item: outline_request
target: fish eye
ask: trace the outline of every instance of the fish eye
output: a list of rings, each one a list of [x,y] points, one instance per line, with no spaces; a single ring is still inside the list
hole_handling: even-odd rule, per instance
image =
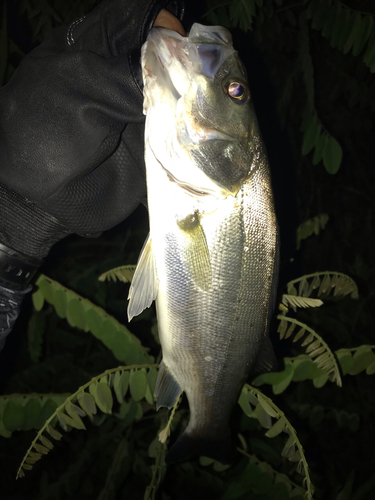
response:
[[[224,91],[231,100],[233,102],[238,105],[244,105],[248,102],[250,95],[247,85],[239,81],[229,81],[224,87]]]

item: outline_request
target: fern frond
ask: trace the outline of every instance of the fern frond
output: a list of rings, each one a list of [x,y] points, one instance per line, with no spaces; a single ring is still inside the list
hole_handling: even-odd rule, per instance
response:
[[[164,444],[167,440],[170,434],[172,422],[176,411],[182,399],[182,393],[178,398],[172,409],[166,426],[159,434],[159,441]]]
[[[125,266],[120,266],[110,270],[104,273],[99,276],[99,281],[104,281],[108,280],[109,281],[113,280],[115,282],[118,280],[127,283],[131,282],[137,265],[123,265]]]
[[[164,459],[167,449],[165,443],[158,439],[156,446],[155,459],[155,463],[151,466],[152,472],[152,476],[150,484],[147,486],[144,497],[144,500],[155,500],[158,487],[161,481],[162,475],[162,470],[165,466]]]
[[[335,357],[328,345],[319,334],[305,324],[300,322],[297,320],[280,314],[277,318],[280,320],[279,331],[281,339],[289,337],[287,328],[290,323],[289,329],[293,328],[293,333],[296,325],[297,326],[301,327],[294,337],[293,342],[302,339],[305,335],[306,331],[308,333],[301,345],[305,347],[306,345],[306,352],[311,358],[318,368],[321,368],[327,375],[332,382],[336,382],[340,388],[342,385],[340,371]]]
[[[287,292],[291,295],[297,295],[305,297],[310,297],[314,290],[317,290],[317,297],[322,296],[327,297],[333,290],[333,297],[343,297],[350,294],[353,299],[358,299],[358,287],[352,278],[342,273],[330,271],[326,271],[324,272],[319,272],[303,276],[295,280],[290,281],[287,285]],[[298,286],[298,293],[297,290],[297,284]]]
[[[317,299],[293,295],[283,294],[282,298],[282,302],[286,307],[291,306],[295,312],[298,307],[301,308],[320,307],[324,303],[319,299]]]
[[[279,482],[283,484],[288,488],[289,498],[297,496],[305,496],[306,490],[294,482],[285,474],[279,472],[274,469],[266,462],[261,461],[255,455],[247,453],[246,450],[239,448],[236,450],[249,459],[250,464],[256,464],[262,471],[273,475],[273,482],[276,486]]]
[[[38,429],[42,426],[44,422],[66,398],[69,394],[11,394],[13,395],[0,396],[0,436],[5,437],[11,437],[13,431],[25,431],[33,429]]]
[[[346,428],[353,432],[358,430],[360,423],[360,417],[358,413],[351,412],[351,413],[345,411],[341,409],[339,410],[333,407],[330,407],[318,405],[293,403],[291,406],[294,411],[303,419],[308,419],[311,426],[317,426],[324,420],[335,420],[340,428]]]
[[[47,432],[54,440],[59,440],[63,437],[57,430],[53,428],[52,423],[56,418],[64,431],[68,431],[69,427],[80,429],[86,429],[81,417],[88,416],[90,419],[95,414],[98,408],[105,413],[111,413],[113,404],[112,391],[112,387],[119,402],[122,403],[128,389],[129,385],[124,382],[123,374],[131,372],[129,378],[138,371],[147,370],[158,367],[155,363],[146,365],[121,366],[116,368],[107,370],[103,373],[92,378],[89,382],[82,386],[74,393],[65,399],[63,403],[59,406],[45,422],[32,442],[23,459],[17,473],[16,479],[24,476],[24,470],[32,470],[32,465],[53,448],[53,444],[43,433]],[[142,386],[143,394],[145,398],[147,387]],[[133,392],[136,384],[134,381],[133,386]],[[146,376],[147,385],[150,383]],[[138,396],[141,391],[138,388]],[[87,388],[90,392],[85,392]]]
[[[301,241],[306,239],[314,234],[317,235],[323,230],[324,230],[329,218],[328,214],[323,213],[316,216],[305,221],[298,226],[296,233],[296,238],[297,242],[296,246],[297,250],[301,248],[300,247]]]
[[[264,434],[270,438],[278,436],[281,432],[285,432],[289,436],[282,451],[282,456],[293,462],[298,462],[297,468],[297,472],[304,475],[304,481],[306,485],[306,498],[310,500],[312,499],[314,489],[310,478],[308,466],[302,445],[298,438],[295,430],[284,414],[273,401],[256,388],[249,385],[245,384],[241,392],[239,403],[246,415],[252,418],[257,418],[261,425],[269,430]]]
[[[320,389],[326,382],[329,379],[322,369],[318,368],[311,357],[305,353],[291,358],[284,358],[285,368],[278,372],[272,372],[264,373],[256,377],[252,382],[253,385],[259,386],[265,383],[271,384],[274,394],[280,394],[288,387],[291,381],[298,382],[308,380],[312,380],[315,387]],[[338,349],[335,353],[343,375],[350,375],[354,376],[365,371],[367,375],[375,375],[375,345],[363,345],[349,349]],[[294,341],[301,331],[303,336],[306,332],[302,327],[294,339]],[[291,324],[291,328],[297,325]]]
[[[130,365],[135,364],[149,363],[154,361],[153,357],[149,355],[138,338],[134,335],[123,325],[101,308],[85,298],[68,289],[57,282],[44,275],[40,275],[36,283],[38,289],[33,295],[34,306],[36,303],[40,311],[43,306],[43,302],[46,301],[54,307],[59,317],[66,318],[70,325],[79,329],[90,332],[112,351],[115,357],[120,361]]]
[[[310,52],[309,30],[306,15],[301,15],[299,19],[300,58],[303,72],[307,96],[307,104],[304,111],[301,129],[304,133],[302,148],[302,154],[306,155],[314,150],[313,164],[316,165],[322,160],[326,170],[331,174],[335,174],[339,170],[342,159],[342,149],[340,145],[337,141],[328,131],[323,125],[318,117],[315,107],[314,76],[313,64]]]
[[[363,61],[368,67],[372,73],[375,72],[375,26],[374,15],[369,12],[362,12],[354,9],[337,0],[330,2],[321,2],[318,0],[313,0],[310,11],[311,15],[311,24],[312,28],[320,31],[322,35],[329,40],[333,48],[337,48],[345,54],[351,52],[355,56],[362,54]]]

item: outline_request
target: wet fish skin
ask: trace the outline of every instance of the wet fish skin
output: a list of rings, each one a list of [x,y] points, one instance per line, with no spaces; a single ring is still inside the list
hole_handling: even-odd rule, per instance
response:
[[[270,317],[277,280],[278,232],[268,162],[249,93],[245,69],[232,45],[230,33],[222,27],[207,27],[195,24],[186,38],[165,29],[152,30],[142,52],[146,121],[145,148],[150,226],[150,237],[142,253],[130,290],[129,319],[155,300],[163,358],[155,391],[157,406],[172,407],[182,390],[186,393],[190,409],[190,420],[187,428],[167,454],[166,461],[172,463],[198,455],[206,455],[225,463],[233,461],[234,452],[229,429],[230,416],[242,385],[252,370],[271,368],[274,358],[268,335]],[[239,83],[243,95],[240,101],[227,93],[232,82]]]

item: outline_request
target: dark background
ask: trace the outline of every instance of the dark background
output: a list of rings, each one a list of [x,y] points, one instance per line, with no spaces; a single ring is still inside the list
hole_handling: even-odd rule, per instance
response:
[[[337,174],[329,175],[322,164],[312,165],[312,153],[302,157],[302,113],[307,97],[300,61],[298,16],[304,9],[304,2],[264,2],[274,10],[262,24],[254,20],[252,33],[232,28],[234,43],[247,69],[252,96],[270,161],[278,217],[281,230],[281,252],[280,295],[286,282],[303,274],[329,270],[347,273],[358,283],[360,296],[358,301],[345,300],[329,303],[319,310],[306,312],[301,317],[317,328],[333,350],[374,343],[373,311],[375,270],[374,261],[374,112],[375,78],[359,57],[334,49],[318,30],[309,29],[310,49],[314,70],[315,107],[322,124],[339,142],[343,150],[343,161]],[[353,473],[353,495],[344,498],[369,499],[374,497],[373,469],[375,464],[373,449],[375,442],[373,377],[362,373],[354,377],[344,376],[342,390],[330,384],[316,390],[311,383],[293,383],[286,392],[274,399],[292,421],[304,446],[317,490],[316,498],[334,498]],[[37,392],[42,393],[70,393],[92,376],[118,364],[112,354],[88,334],[78,333],[48,311],[42,351],[37,363],[30,359],[26,332],[32,309],[30,297],[24,305],[21,316],[0,358],[0,389],[2,394]],[[129,219],[95,241],[72,236],[55,246],[48,257],[42,271],[105,309],[126,324],[126,285],[101,284],[96,280],[99,274],[115,266],[135,263],[147,231],[147,211],[141,206]],[[91,459],[84,468],[77,468],[76,480],[84,485],[67,496],[85,498],[84,482],[96,485],[89,498],[95,498],[103,483],[100,463],[109,463],[111,454],[106,438],[116,427],[109,422],[106,427],[69,435],[58,449],[40,462],[25,478],[15,483],[12,478],[35,432],[15,432],[10,439],[0,438],[0,498],[8,500],[50,498],[67,493],[58,481],[67,472],[74,478],[74,468],[84,449],[90,450]],[[53,7],[62,23],[69,22],[91,8],[95,2],[30,1],[7,2],[9,49],[4,84],[22,57],[41,41],[48,31],[60,23],[50,15],[48,5]],[[195,465],[192,469],[179,469],[166,477],[160,498],[173,499],[220,497],[213,483],[220,481]],[[331,408],[359,416],[360,426],[354,431],[341,426],[333,419],[312,423],[300,418],[292,408],[296,404]],[[321,213],[329,214],[328,226],[317,236],[311,236],[296,250],[295,233],[300,223]],[[147,473],[142,470],[129,475],[118,487],[118,498],[143,498]],[[157,345],[150,337],[151,314],[147,314],[129,328],[157,355]],[[204,2],[189,2],[187,20],[200,20],[206,9]],[[375,13],[374,2],[354,0],[344,4],[357,11]],[[272,335],[278,356],[291,355],[289,343],[276,340],[276,323]],[[254,449],[261,458],[272,463],[272,457],[264,450]],[[147,449],[147,439],[152,440],[145,430],[140,447]],[[242,498],[258,498],[248,494]]]

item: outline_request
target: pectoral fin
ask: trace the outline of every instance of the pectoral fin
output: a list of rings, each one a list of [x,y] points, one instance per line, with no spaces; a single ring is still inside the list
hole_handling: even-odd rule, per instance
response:
[[[152,241],[149,234],[146,240],[141,252],[131,284],[128,296],[129,301],[128,308],[128,320],[130,321],[135,316],[139,315],[142,311],[150,306],[157,296],[158,286],[158,281],[154,256],[152,250]]]
[[[169,409],[173,407],[176,402],[182,391],[181,387],[173,377],[165,365],[163,361],[160,364],[159,371],[157,379],[155,388],[154,395],[156,399],[156,410],[163,406],[168,407]]]
[[[194,282],[201,290],[206,291],[211,287],[212,281],[212,272],[209,251],[206,238],[200,220],[200,215],[196,212],[189,215],[185,218],[177,222],[178,226],[183,234],[184,240],[184,255],[185,261],[189,269],[191,278]]]
[[[273,347],[270,338],[267,336],[264,341],[258,357],[255,365],[252,371],[252,375],[263,373],[271,371],[278,371],[278,362],[274,353]]]

